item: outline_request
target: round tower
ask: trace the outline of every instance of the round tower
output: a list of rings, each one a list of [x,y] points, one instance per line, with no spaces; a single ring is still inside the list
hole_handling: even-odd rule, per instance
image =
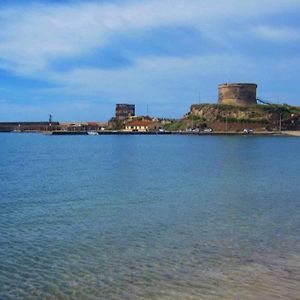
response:
[[[242,105],[250,105],[257,104],[257,100],[256,94],[257,88],[257,84],[249,83],[227,83],[223,84],[219,84],[219,98],[218,100],[219,104]]]

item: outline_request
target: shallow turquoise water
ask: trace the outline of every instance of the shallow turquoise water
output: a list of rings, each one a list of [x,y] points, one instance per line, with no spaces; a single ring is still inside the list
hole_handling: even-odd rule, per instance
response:
[[[225,294],[252,298],[254,290],[247,288],[249,284],[244,268],[250,266],[256,277],[266,281],[266,287],[260,292],[271,298],[282,293],[289,299],[296,299],[300,277],[298,266],[300,251],[300,138],[242,136],[238,137],[188,136],[46,136],[35,134],[0,134],[0,299],[189,299],[222,298]],[[273,288],[275,284],[282,285],[279,291]],[[265,274],[273,276],[269,284]],[[236,286],[244,287],[242,291],[235,291]]]

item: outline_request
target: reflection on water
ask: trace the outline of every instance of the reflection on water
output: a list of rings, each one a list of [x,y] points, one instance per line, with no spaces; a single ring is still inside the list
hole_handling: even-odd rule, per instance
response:
[[[300,139],[289,138],[150,136],[48,137],[37,135],[0,135],[0,299],[227,299],[300,299],[300,216],[299,186],[300,178]]]

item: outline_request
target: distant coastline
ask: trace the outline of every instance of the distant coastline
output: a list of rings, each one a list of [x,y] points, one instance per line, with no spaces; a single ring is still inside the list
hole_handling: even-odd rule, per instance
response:
[[[274,131],[254,131],[248,134],[243,132],[227,131],[200,132],[184,131],[150,131],[140,132],[117,130],[105,130],[103,131],[94,131],[95,135],[103,136],[106,135],[167,135],[171,135],[194,136],[246,136],[244,135],[251,136],[265,136],[289,137],[287,136],[296,137],[300,137],[300,131],[280,131],[282,132]],[[0,133],[4,133],[8,134],[9,133],[13,134],[30,133],[36,133],[51,136],[87,136],[90,134],[85,131],[45,131],[30,130],[26,131],[0,131]]]
[[[248,83],[228,83],[219,85],[219,98],[217,103],[201,103],[191,105],[190,110],[181,118],[177,119],[153,117],[149,115],[147,110],[147,115],[136,115],[136,111],[135,104],[118,103],[115,107],[115,115],[106,122],[93,121],[81,122],[62,122],[54,121],[51,113],[47,122],[0,122],[0,132],[41,132],[45,134],[58,135],[85,135],[91,132],[95,135],[104,134],[192,134],[200,135],[205,134],[217,134],[236,135],[245,134],[274,135],[288,135],[299,136],[298,131],[300,132],[300,107],[294,106],[287,104],[278,104],[258,98],[256,93],[257,85]]]

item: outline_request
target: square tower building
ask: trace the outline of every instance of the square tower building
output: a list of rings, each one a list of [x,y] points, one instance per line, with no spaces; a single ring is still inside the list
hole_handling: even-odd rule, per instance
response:
[[[115,115],[116,119],[121,120],[123,120],[133,116],[135,116],[135,105],[133,104],[116,104]]]

